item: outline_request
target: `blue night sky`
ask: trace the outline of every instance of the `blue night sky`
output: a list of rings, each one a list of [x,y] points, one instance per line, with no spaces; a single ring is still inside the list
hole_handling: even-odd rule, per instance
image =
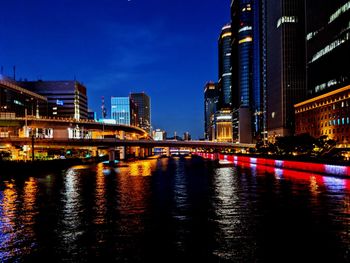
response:
[[[100,118],[101,96],[105,97],[109,117],[111,96],[127,96],[131,92],[145,92],[151,97],[152,111],[152,127],[166,130],[170,137],[176,130],[179,135],[188,130],[194,138],[203,137],[203,87],[208,80],[217,81],[217,41],[222,26],[230,20],[230,0],[83,0],[8,0],[1,3],[2,13],[0,17],[2,35],[0,43],[0,63],[4,68],[4,75],[12,75],[12,67],[16,64],[16,77],[31,80],[71,80],[75,78],[87,86],[89,107],[97,112]]]

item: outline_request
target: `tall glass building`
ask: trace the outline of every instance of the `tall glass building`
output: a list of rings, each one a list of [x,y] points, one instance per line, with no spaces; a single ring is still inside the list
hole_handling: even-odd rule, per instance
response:
[[[144,93],[131,93],[130,96],[137,106],[138,112],[138,116],[139,122],[138,120],[139,127],[143,129],[149,133],[150,135],[151,131],[151,103],[150,98],[147,94],[143,92]]]
[[[204,90],[204,107],[205,111],[204,118],[204,139],[212,141],[214,137],[213,130],[213,120],[215,113],[218,109],[219,93],[218,84],[213,82],[209,82],[205,85]]]
[[[277,136],[285,136],[294,134],[294,110],[293,105],[303,100],[306,96],[305,51],[305,0],[277,0],[275,1],[267,1],[267,93],[267,116],[269,137],[273,140]]]
[[[350,65],[349,61],[350,55],[350,0],[344,0],[320,1],[314,0],[306,0],[306,20],[307,62],[308,97],[314,97],[334,90],[350,84]]]
[[[220,109],[226,108],[231,109],[232,107],[232,87],[231,56],[232,52],[231,47],[231,39],[232,33],[230,23],[222,28],[218,43],[219,51],[219,76],[220,98]]]
[[[111,113],[112,119],[116,120],[116,123],[119,124],[126,125],[130,125],[131,123],[130,101],[130,97],[112,97],[111,100]]]

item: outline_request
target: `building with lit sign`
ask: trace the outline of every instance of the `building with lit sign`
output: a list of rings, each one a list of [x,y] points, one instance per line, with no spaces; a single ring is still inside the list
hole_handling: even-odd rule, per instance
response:
[[[0,116],[11,116],[16,117],[33,116],[38,117],[47,115],[48,103],[47,98],[34,92],[30,91],[19,86],[18,83],[7,77],[0,75]]]
[[[40,81],[30,81],[18,82],[19,85],[29,90],[39,94],[47,98],[48,100],[48,116],[54,117],[69,118],[73,118],[77,120],[82,119],[87,119],[88,117],[87,97],[86,88],[84,85],[77,81]]]

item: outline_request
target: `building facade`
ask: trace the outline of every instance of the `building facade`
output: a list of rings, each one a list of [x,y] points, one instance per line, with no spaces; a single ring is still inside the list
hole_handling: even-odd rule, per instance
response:
[[[85,86],[77,81],[27,81],[23,82],[18,82],[20,86],[30,90],[43,96],[47,98],[48,102],[48,116],[55,117],[68,118],[77,119],[75,120],[83,119],[87,119],[88,117],[87,95]]]
[[[232,52],[231,47],[231,41],[232,33],[230,23],[222,28],[218,42],[218,46],[219,50],[218,49],[219,59],[218,57],[219,65],[219,78],[218,82],[220,93],[220,108],[231,109],[232,107],[232,83],[231,60],[231,56]]]
[[[295,133],[300,134],[307,133],[314,137],[326,136],[330,139],[335,140],[338,144],[341,143],[348,144],[350,136],[350,84],[348,86],[323,94],[302,102],[295,105],[295,112],[296,126]]]
[[[307,64],[308,96],[309,98],[341,88],[350,84],[350,65],[349,61],[350,55],[350,0],[344,0],[320,1],[314,0],[306,0],[307,26],[307,33],[306,37],[307,45]]]
[[[48,102],[47,98],[43,96],[23,88],[16,82],[6,76],[0,75],[0,116],[9,116],[18,117],[33,116],[38,117],[42,116],[46,117],[48,108]]]
[[[131,108],[130,102],[130,98],[128,97],[111,97],[111,118],[115,120],[116,120],[116,124],[131,125],[131,115],[130,106]]]
[[[214,140],[218,142],[233,142],[232,131],[232,112],[229,108],[228,110],[217,110],[213,118],[213,133],[215,136]]]
[[[218,84],[213,82],[207,82],[204,88],[204,112],[205,110],[204,119],[204,138],[207,140],[212,141],[214,137],[212,132],[213,128],[213,117],[215,113],[218,109],[219,97],[219,91]]]
[[[149,96],[145,93],[131,93],[130,96],[131,98],[137,106],[138,124],[140,128],[144,129],[147,133],[151,134],[151,101]]]
[[[267,118],[268,134],[272,141],[275,136],[285,136],[294,134],[294,104],[298,103],[306,98],[305,47],[305,0],[277,0],[275,1],[267,1],[266,12],[267,10]]]

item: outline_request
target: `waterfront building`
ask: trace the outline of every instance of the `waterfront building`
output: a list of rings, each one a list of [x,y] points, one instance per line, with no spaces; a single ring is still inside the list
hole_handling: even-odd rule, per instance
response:
[[[285,136],[294,134],[294,105],[306,98],[305,47],[305,1],[301,0],[278,0],[274,1],[267,1],[266,9],[267,11],[267,69],[267,118],[268,134],[272,141],[275,136]]]
[[[307,50],[307,66],[308,96],[309,98],[341,88],[350,84],[350,65],[349,61],[350,55],[350,0],[335,0],[329,1],[307,0],[306,4],[307,32],[306,36]]]
[[[39,94],[47,98],[48,102],[48,116],[55,117],[66,118],[70,118],[78,120],[81,119],[88,119],[88,114],[87,97],[86,88],[83,84],[79,82],[74,80],[62,81],[44,81],[40,80],[38,81],[28,81],[18,82],[19,85],[29,90]]]
[[[314,137],[326,136],[330,139],[334,140],[339,144],[348,144],[350,136],[350,85],[344,87],[309,99],[295,105],[295,122],[296,128],[294,133],[299,134],[307,133]]]
[[[147,94],[143,92],[144,93],[132,93],[131,92],[130,97],[134,102],[137,106],[137,110],[138,126],[146,131],[150,134],[151,130],[151,103],[150,98]]]
[[[204,138],[207,140],[212,141],[214,137],[212,132],[213,128],[213,117],[216,111],[218,110],[219,94],[218,84],[213,82],[207,82],[204,88],[204,108],[205,112],[204,117]]]
[[[232,1],[231,5],[232,33],[232,82],[233,104],[233,135],[234,141],[238,141],[244,143],[251,143],[262,139],[262,135],[266,129],[265,113],[266,105],[265,101],[266,95],[266,22],[265,20],[266,16],[265,1],[243,0]]]
[[[47,115],[48,102],[47,98],[34,92],[28,90],[23,88],[16,82],[6,76],[0,75],[0,118],[2,116],[8,118],[10,115],[13,118],[18,117],[33,116],[38,117]]]

